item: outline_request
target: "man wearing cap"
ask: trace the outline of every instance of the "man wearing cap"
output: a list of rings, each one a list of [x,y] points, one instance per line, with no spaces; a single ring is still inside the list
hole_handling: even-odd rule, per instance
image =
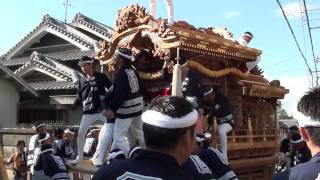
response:
[[[146,149],[141,151],[135,158],[121,161],[117,161],[104,166],[94,175],[93,180],[120,179],[158,179],[175,180],[179,179],[183,180],[194,179],[182,170],[181,165],[185,163],[192,152],[195,144],[195,125],[198,115],[197,111],[193,109],[192,105],[182,97],[170,96],[155,98],[151,103],[148,110],[143,113],[141,117],[143,122],[143,127]]]
[[[30,171],[32,176],[34,173],[34,162],[36,158],[37,160],[38,153],[35,153],[35,149],[39,146],[39,135],[41,134],[45,134],[47,133],[47,129],[45,125],[45,123],[38,121],[34,123],[34,128],[36,132],[36,134],[32,136],[31,137],[29,141],[28,150],[27,162],[27,166],[30,167]]]
[[[204,94],[204,99],[207,106],[208,104],[207,108],[208,114],[211,114],[216,117],[218,125],[218,131],[220,143],[220,150],[223,155],[227,158],[227,133],[233,130],[234,126],[234,121],[230,106],[227,97],[218,91],[217,87],[213,88],[212,87],[208,87]]]
[[[90,125],[97,121],[101,121],[107,124],[107,120],[103,113],[104,109],[103,103],[105,99],[107,94],[106,89],[110,90],[112,85],[107,76],[102,73],[96,72],[94,71],[93,66],[94,59],[86,56],[83,56],[78,63],[82,70],[85,75],[79,80],[77,92],[77,97],[74,103],[73,110],[76,105],[82,103],[83,107],[83,116],[81,120],[80,127],[78,133],[77,142],[78,154],[76,159],[70,162],[73,164],[78,164],[83,158],[83,152],[85,140],[85,137]],[[108,143],[104,139],[100,139],[100,143],[104,143],[104,144]],[[101,165],[103,162],[96,162],[96,165]]]
[[[291,168],[286,171],[277,174],[272,178],[275,180],[284,180],[288,179],[293,180],[303,180],[320,179],[320,88],[316,87],[307,92],[303,97],[299,100],[297,108],[299,112],[294,116],[298,121],[301,135],[308,147],[311,152],[312,157],[310,161],[303,163],[299,164],[296,166]]]
[[[74,151],[72,144],[74,137],[75,133],[69,129],[65,129],[63,133],[63,138],[58,140],[55,140],[55,155],[59,156],[63,158],[70,159],[74,159],[76,158],[76,154]]]
[[[111,100],[108,106],[107,117],[116,117],[114,128],[113,142],[111,150],[118,149],[122,150],[127,156],[130,149],[129,144],[134,144],[134,142],[128,142],[128,133],[130,128],[132,133],[133,139],[137,140],[140,146],[144,147],[144,141],[142,129],[142,122],[140,118],[142,112],[144,107],[143,92],[142,83],[138,74],[136,70],[132,64],[133,58],[131,50],[126,48],[119,48],[116,52],[115,63],[117,67],[114,82],[114,89],[111,98]]]

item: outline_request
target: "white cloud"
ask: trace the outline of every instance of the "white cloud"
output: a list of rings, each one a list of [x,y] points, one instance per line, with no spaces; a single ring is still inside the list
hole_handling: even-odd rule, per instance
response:
[[[287,111],[289,115],[295,115],[297,111],[297,102],[304,94],[308,89],[309,91],[309,85],[308,78],[306,77],[299,77],[290,76],[286,77],[280,78],[281,85],[283,86],[290,91],[285,97],[282,101],[283,108]]]
[[[304,8],[303,4],[299,4],[299,2],[290,2],[292,3],[288,3],[284,5],[283,4],[283,9],[288,18],[295,19],[299,19],[303,17],[304,17]],[[310,10],[318,8],[316,6],[311,4],[307,4],[307,10]],[[282,16],[282,13],[280,9],[279,8],[278,14]]]
[[[224,12],[223,16],[224,18],[229,19],[240,16],[240,13],[236,11],[231,11],[233,10]]]

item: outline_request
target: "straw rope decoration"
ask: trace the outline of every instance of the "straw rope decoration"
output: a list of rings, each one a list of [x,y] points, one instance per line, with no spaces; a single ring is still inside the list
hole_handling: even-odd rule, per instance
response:
[[[219,78],[227,75],[232,74],[236,75],[242,78],[245,78],[249,75],[246,73],[244,73],[240,70],[236,68],[227,68],[220,70],[211,70],[205,67],[199,63],[195,61],[191,60],[188,60],[189,65],[193,67],[199,71],[202,74],[208,77],[213,78]],[[147,73],[139,71],[140,72],[138,72],[141,78],[147,80],[151,80],[158,79],[162,77],[161,70],[159,70],[159,71],[151,73]]]

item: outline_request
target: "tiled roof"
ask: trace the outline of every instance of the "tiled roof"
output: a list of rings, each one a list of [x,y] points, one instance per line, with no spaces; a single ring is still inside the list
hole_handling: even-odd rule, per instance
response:
[[[29,61],[30,60],[30,56],[26,56],[26,57],[13,58],[8,60],[3,60],[2,63],[3,65],[7,66],[22,65]]]
[[[77,89],[76,84],[72,83],[74,82],[64,81],[40,81],[36,82],[28,82],[29,87],[30,86],[34,89],[38,91],[51,90],[58,90],[73,89]]]
[[[6,74],[11,78],[14,80],[11,82],[18,84],[23,87],[29,92],[33,95],[35,96],[39,96],[39,95],[29,84],[19,77],[15,75],[12,71],[0,63],[0,72],[2,71]]]
[[[93,50],[83,51],[80,49],[68,49],[70,50],[52,52],[44,54],[41,54],[44,56],[53,58],[57,60],[65,61],[76,60],[80,59],[83,56],[88,56],[92,57],[94,56],[94,52]],[[2,61],[3,65],[8,66],[22,65],[30,61],[30,56],[28,56],[24,57],[14,58]]]
[[[111,38],[111,36],[114,30],[110,27],[100,23],[80,13],[77,13],[72,22],[73,24],[78,23],[79,23],[102,35],[108,38]]]
[[[69,29],[67,28],[72,29],[70,26],[64,23],[53,18],[48,15],[45,15],[43,18],[42,22],[34,29],[22,39],[13,47],[6,53],[2,56],[5,58],[17,48],[22,44],[27,41],[30,36],[37,33],[43,27],[47,27],[67,37],[72,39],[74,41],[88,48],[89,49],[94,49],[93,44],[88,41],[82,37],[68,30]]]
[[[26,63],[14,72],[15,74],[20,76],[25,73],[28,72],[28,69],[35,67],[42,69],[47,72],[54,75],[54,76],[58,77],[67,81],[70,80],[72,80],[72,75],[56,67],[56,66],[53,61],[47,60],[46,60],[44,56],[43,56],[39,53],[35,52],[31,55],[31,59],[30,61]],[[45,59],[42,59],[43,58]]]
[[[93,50],[83,51],[79,49],[74,49],[76,50],[70,50],[54,52],[45,54],[43,55],[47,57],[53,57],[51,58],[58,59],[64,61],[73,60],[77,60],[81,58],[83,56],[88,56],[93,57],[95,53]]]

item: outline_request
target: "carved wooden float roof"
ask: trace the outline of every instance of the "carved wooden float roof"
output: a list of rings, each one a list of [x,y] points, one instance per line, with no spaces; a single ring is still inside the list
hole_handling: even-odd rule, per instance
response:
[[[289,90],[284,88],[285,87],[281,86],[279,81],[274,81],[270,83],[269,82],[269,81],[265,79],[261,76],[250,74],[245,78],[239,81],[243,83],[244,83],[243,94],[243,95],[248,96],[256,97],[273,98],[279,98],[283,99],[285,94],[289,93]]]
[[[163,48],[180,47],[184,50],[189,51],[196,52],[200,54],[205,54],[209,56],[214,56],[239,60],[244,61],[255,61],[263,52],[260,50],[235,44],[229,37],[223,37],[217,34],[211,33],[213,34],[207,34],[198,30],[191,30],[173,25],[171,28],[178,34],[178,38],[172,41],[168,40],[163,40],[160,47]],[[225,31],[227,34],[227,29],[218,29],[221,31]]]
[[[151,32],[153,29],[152,25],[140,25],[140,26],[128,29],[120,33],[114,33],[111,39],[112,44],[109,50],[107,58],[100,60],[107,60],[113,56],[110,54],[114,54],[116,48],[122,40],[140,31],[149,36],[159,49],[169,49],[178,47],[182,50],[204,55],[217,57],[222,58],[238,60],[245,62],[255,61],[262,53],[262,51],[257,49],[235,44],[230,38],[225,38],[220,35],[216,34],[207,34],[198,30],[191,30],[177,26],[177,25],[168,26],[168,28],[176,34],[169,37],[161,38],[155,33]],[[227,33],[226,29],[223,30]],[[223,31],[220,28],[219,31]]]

